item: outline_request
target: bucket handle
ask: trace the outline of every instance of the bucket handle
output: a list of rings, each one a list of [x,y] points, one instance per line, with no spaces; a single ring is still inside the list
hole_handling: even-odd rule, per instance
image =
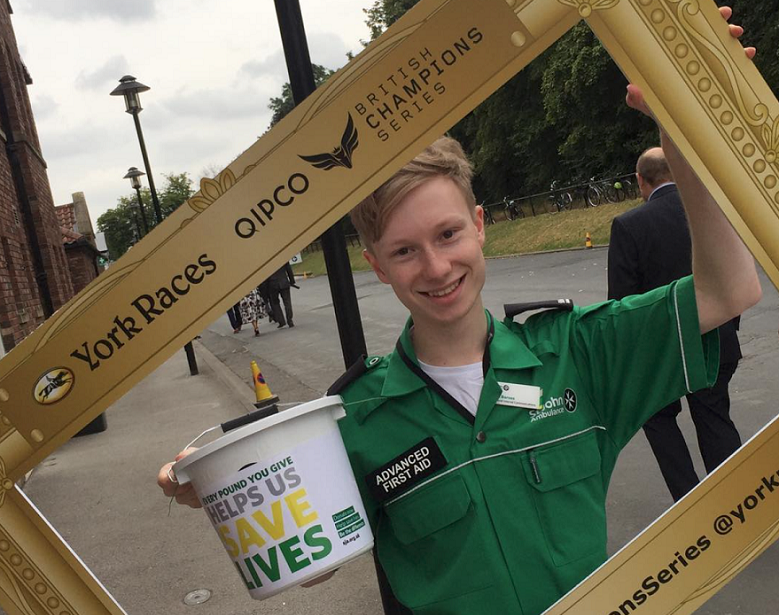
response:
[[[277,404],[273,403],[261,407],[245,415],[232,419],[210,428],[206,429],[184,447],[184,450],[191,447],[208,433],[220,429],[225,433],[237,428],[271,416],[278,413],[278,408]]]
[[[287,406],[292,406],[299,405],[299,402],[280,404],[274,402],[261,405],[255,410],[245,415],[224,422],[218,425],[205,430],[185,446],[184,450],[191,447],[203,437],[210,432],[220,429],[225,433],[240,427],[277,414],[279,412],[278,405]],[[340,420],[346,416],[346,412],[342,402],[333,407],[332,413],[335,420]]]
[[[224,433],[245,425],[268,417],[278,413],[278,409],[277,404],[273,403],[268,405],[264,406],[245,415],[234,419],[229,420],[220,424],[221,429]]]
[[[344,407],[342,403],[337,404],[339,405],[334,406],[332,412],[333,418],[337,421],[342,419],[346,417],[346,412]]]

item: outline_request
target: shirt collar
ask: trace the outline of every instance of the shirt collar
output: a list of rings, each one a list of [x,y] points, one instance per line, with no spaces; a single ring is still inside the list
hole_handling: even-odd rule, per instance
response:
[[[498,369],[512,369],[517,370],[538,367],[543,364],[517,334],[510,330],[508,326],[502,322],[496,321],[495,326],[495,333],[490,347],[491,363],[492,367]]]
[[[647,199],[647,201],[651,200],[656,193],[663,188],[664,188],[668,186],[675,186],[675,182],[666,182],[658,186],[652,191]]]
[[[426,386],[424,382],[406,366],[396,348],[390,356],[387,372],[382,389],[382,396],[391,397],[403,396]],[[409,317],[401,334],[399,341],[407,355],[414,363],[418,363],[411,339],[411,329],[414,321]]]
[[[485,309],[485,316],[491,326],[487,329],[494,332],[488,339],[490,364],[493,368],[504,369],[523,369],[536,367],[542,365],[534,353],[530,351],[518,336],[509,330],[506,325],[494,319],[495,318]],[[425,387],[425,383],[407,367],[395,349],[390,357],[388,368],[381,394],[387,397],[395,397],[405,395]],[[400,342],[406,354],[413,362],[419,364],[414,350],[410,332],[413,322],[409,317],[400,338]]]

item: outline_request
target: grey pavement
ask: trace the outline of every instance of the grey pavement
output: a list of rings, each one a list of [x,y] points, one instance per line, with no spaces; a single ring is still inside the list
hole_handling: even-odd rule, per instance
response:
[[[75,438],[59,449],[34,471],[24,490],[130,614],[185,613],[367,615],[380,615],[381,609],[371,559],[365,555],[344,567],[332,581],[310,589],[295,588],[260,604],[250,599],[203,512],[169,505],[154,483],[157,469],[204,429],[248,411],[253,400],[249,362],[255,358],[272,390],[284,402],[303,402],[320,396],[344,368],[326,277],[298,281],[301,290],[292,292],[296,327],[279,329],[263,320],[260,337],[253,337],[250,325],[234,335],[225,315],[211,325],[195,345],[202,375],[190,377],[183,351],[174,356],[107,411],[108,429],[104,433]],[[569,297],[582,306],[605,298],[606,250],[596,249],[490,260],[484,295],[486,307],[502,317],[502,303]],[[732,413],[745,441],[776,415],[779,381],[775,376],[779,353],[779,296],[763,275],[764,297],[760,304],[743,315],[740,336],[745,357],[731,382]],[[610,553],[617,551],[673,503],[642,433],[637,435],[623,452],[613,476],[608,499]],[[773,588],[779,563],[779,547],[773,546],[697,612],[704,615],[764,615],[774,608]],[[404,309],[372,273],[356,273],[355,280],[369,353],[382,354],[391,350],[405,318]],[[212,598],[196,607],[183,604],[188,592],[208,588]],[[694,443],[694,430],[686,412],[681,423],[689,442]],[[701,459],[695,453],[696,464],[703,472]]]

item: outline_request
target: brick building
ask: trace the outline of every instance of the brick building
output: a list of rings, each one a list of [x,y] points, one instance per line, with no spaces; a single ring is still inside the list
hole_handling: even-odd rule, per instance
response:
[[[0,142],[2,146],[0,161],[0,355],[10,350],[72,296],[74,291],[59,223],[54,205],[27,90],[33,81],[20,56],[11,22],[12,7],[8,0],[0,0]]]
[[[95,243],[95,236],[83,191],[72,194],[73,202],[68,204],[55,207],[61,231],[62,241],[65,251],[72,282],[74,294],[78,293],[94,279],[101,271],[98,261],[100,253]]]

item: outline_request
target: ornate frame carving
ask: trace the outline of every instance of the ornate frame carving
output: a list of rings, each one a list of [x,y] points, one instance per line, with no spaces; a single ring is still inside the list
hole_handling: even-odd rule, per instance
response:
[[[773,281],[779,284],[779,161],[779,104],[737,42],[730,37],[712,0],[425,0],[214,179],[203,181],[197,195],[0,362],[0,604],[12,615],[94,615],[124,612],[13,483],[162,362],[248,290],[341,217],[367,193],[582,19],[586,20],[630,80],[641,85],[654,112],[700,176]],[[676,507],[642,535],[658,540],[633,543],[555,608],[553,612],[594,612],[617,574],[630,569],[629,562],[648,561],[670,527],[700,531],[690,523],[768,464],[776,470],[779,427],[775,421],[700,487],[684,508]],[[777,517],[766,512],[741,539],[738,555],[721,555],[721,573],[713,579],[687,574],[687,587],[678,582],[663,594],[680,613],[689,613],[736,571],[777,537]],[[369,93],[378,99],[391,89],[385,77],[414,59],[428,71],[431,102],[420,112],[404,118],[399,106],[391,114],[399,127],[374,117],[386,133],[386,139],[368,120]],[[211,261],[215,269],[192,285],[189,297],[145,317],[132,299],[153,295],[194,262],[207,271]],[[359,136],[353,167],[313,170],[299,155],[334,149],[347,116],[354,118]],[[35,384],[53,382],[63,368],[71,373],[70,389],[54,403],[34,399]],[[89,362],[73,357],[79,348],[93,357]],[[164,319],[166,310],[176,310],[176,318]],[[98,339],[90,337],[95,330],[107,332]]]

